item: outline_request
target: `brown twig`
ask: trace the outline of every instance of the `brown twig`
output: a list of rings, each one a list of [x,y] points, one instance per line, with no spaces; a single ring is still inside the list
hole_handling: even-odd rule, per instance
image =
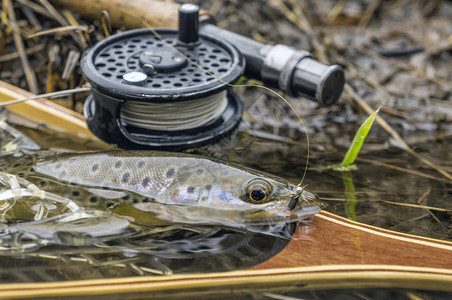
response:
[[[76,34],[78,34],[80,40],[83,47],[83,48],[87,48],[87,42],[85,33],[89,31],[89,26],[87,25],[80,25],[76,18],[74,16],[72,12],[68,10],[63,10],[62,14],[63,14],[66,19],[71,26],[87,26],[86,29],[80,30],[76,30]]]
[[[422,215],[406,220],[405,220],[402,222],[398,223],[398,224],[391,227],[388,229],[394,230],[398,227],[402,226],[405,222],[406,223],[417,221],[422,219],[428,216],[429,214],[426,214],[428,213]]]
[[[403,93],[398,91],[390,91],[382,86],[379,82],[374,79],[364,72],[360,70],[354,65],[351,63],[347,63],[347,69],[355,75],[359,75],[360,77],[364,79],[365,82],[378,90],[388,95],[399,96],[397,97],[403,96]],[[338,56],[342,59],[344,58],[340,56]]]
[[[38,31],[42,30],[42,27],[35,13],[31,8],[24,5],[21,8],[22,11],[27,19],[30,23],[33,31]]]
[[[314,48],[316,51],[316,55],[319,60],[324,63],[329,63],[328,59],[326,55],[326,52],[322,44],[318,40],[315,36],[315,34],[302,8],[297,1],[291,1],[294,9],[293,10],[289,9],[285,3],[280,0],[273,0],[277,1],[278,7],[283,15],[291,22],[301,30],[307,34],[310,38]]]
[[[63,18],[55,8],[46,0],[39,0],[40,2],[49,12],[62,26],[68,26],[70,25],[67,20]],[[82,49],[83,47],[83,43],[79,36],[74,32],[73,31],[69,31],[69,33],[76,42]]]
[[[418,176],[434,180],[444,182],[450,182],[446,179],[440,178],[427,174],[418,171],[412,170],[382,162],[379,161],[374,159],[368,159],[360,157],[358,157],[357,160],[360,161],[388,168],[396,170],[402,172],[407,173]]]
[[[20,58],[20,54],[17,52],[12,52],[14,53],[10,53],[0,56],[0,63],[3,62],[9,61],[15,59]],[[32,47],[25,50],[25,53],[28,55],[36,53],[42,51],[45,47],[45,45],[43,44],[39,44],[37,45]]]
[[[442,86],[450,87],[452,82],[428,74],[421,69],[392,58],[382,56],[375,52],[371,50],[361,47],[356,47],[356,49],[365,54],[372,57],[386,62],[392,65],[396,65],[399,68],[412,73],[413,74]]]
[[[450,209],[446,209],[428,206],[415,204],[406,203],[396,202],[392,201],[382,200],[383,203],[391,204],[408,207],[416,208],[420,208],[428,210],[430,212],[431,210],[445,212],[451,212],[452,210]],[[439,220],[437,221],[443,226]]]
[[[69,26],[65,26],[56,28],[54,28],[47,30],[40,31],[28,36],[27,39],[29,39],[45,35],[53,34],[58,33],[64,33],[75,30],[88,30],[89,27],[86,25],[78,25],[74,26],[70,25]]]
[[[428,188],[418,200],[417,202],[418,204],[422,204],[422,203],[430,193],[431,191],[431,187],[428,187]]]
[[[368,5],[358,25],[358,26],[361,31],[364,30],[367,25],[374,14],[376,10],[380,5],[380,0],[374,0]]]
[[[49,18],[54,19],[54,18],[46,9],[41,6],[40,5],[28,0],[15,0],[23,5],[28,7],[40,14]]]
[[[37,81],[35,74],[30,65],[28,59],[23,42],[22,37],[21,39],[19,28],[17,24],[13,6],[11,0],[5,0],[6,2],[8,15],[9,19],[8,24],[11,28],[13,32],[13,36],[14,40],[21,62],[22,66],[23,66],[28,86],[31,92],[35,94],[39,93]]]
[[[54,91],[55,89],[56,82],[59,80],[59,76],[53,72],[54,66],[54,64],[57,58],[60,54],[60,47],[56,44],[52,46],[51,46],[48,52],[49,60],[48,64],[47,65],[47,72],[46,89],[46,93],[50,93]]]
[[[103,10],[101,13],[101,22],[105,37],[109,37],[112,30],[110,18],[109,14],[107,10]]]
[[[430,215],[443,229],[443,230],[447,232],[448,228],[444,226],[440,220],[438,218],[431,210],[437,210],[430,207],[424,206],[426,207],[423,207]],[[427,197],[430,193],[431,191],[431,187],[429,187],[418,200],[417,203],[421,205],[422,203]]]
[[[61,77],[64,80],[68,80],[71,75],[76,67],[78,62],[81,55],[80,52],[74,50],[70,50]]]

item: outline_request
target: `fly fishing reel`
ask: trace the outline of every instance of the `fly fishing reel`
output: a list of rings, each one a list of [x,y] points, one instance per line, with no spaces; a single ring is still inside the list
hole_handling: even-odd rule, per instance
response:
[[[241,119],[242,107],[241,101],[227,85],[235,82],[244,72],[244,63],[242,57],[235,47],[210,35],[198,33],[198,6],[189,4],[181,6],[179,13],[179,30],[169,29],[142,29],[127,31],[107,38],[96,45],[82,59],[82,71],[92,87],[92,93],[85,102],[84,111],[88,126],[93,133],[106,142],[127,149],[159,149],[174,150],[192,147],[208,143],[223,137],[236,127]]]
[[[259,80],[270,87],[275,87],[292,96],[304,96],[323,105],[331,105],[338,100],[344,85],[344,74],[339,66],[322,64],[311,57],[308,51],[299,51],[284,45],[266,45],[215,26],[207,15],[203,15],[200,23],[198,5],[184,4],[179,7],[179,29],[142,29],[127,31],[107,38],[96,45],[85,54],[81,63],[82,71],[92,87],[92,93],[85,102],[84,111],[88,126],[93,133],[106,142],[125,149],[149,149],[178,150],[210,143],[230,133],[240,122],[242,110],[241,102],[229,86],[242,75]]]

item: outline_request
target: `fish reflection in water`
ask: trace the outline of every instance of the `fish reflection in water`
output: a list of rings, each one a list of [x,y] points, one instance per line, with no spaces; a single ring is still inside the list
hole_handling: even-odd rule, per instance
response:
[[[43,157],[27,156],[4,161],[2,167],[5,172],[1,174],[0,180],[5,188],[0,192],[1,231],[0,251],[4,253],[35,251],[44,246],[76,246],[115,249],[123,255],[141,256],[151,254],[162,259],[181,259],[196,253],[224,254],[231,253],[239,260],[251,253],[260,260],[277,239],[290,238],[292,226],[286,224],[306,221],[319,210],[317,197],[309,192],[278,178],[251,170],[200,157],[173,153],[116,151],[103,153],[47,155]],[[270,246],[260,242],[253,246],[253,239],[258,235],[263,235]]]
[[[41,149],[36,143],[16,129],[12,127],[6,122],[7,116],[5,110],[0,109],[0,157],[9,155],[13,155],[23,150],[28,151],[37,151]]]

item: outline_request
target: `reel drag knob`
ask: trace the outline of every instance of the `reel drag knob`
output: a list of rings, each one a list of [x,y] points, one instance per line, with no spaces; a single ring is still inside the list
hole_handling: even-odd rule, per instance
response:
[[[198,6],[191,4],[183,4],[179,11],[179,30],[169,29],[156,29],[157,36],[149,29],[132,30],[110,36],[97,44],[84,54],[81,64],[82,70],[92,89],[92,93],[85,102],[84,111],[89,129],[102,140],[124,149],[145,149],[180,150],[214,142],[232,131],[238,124],[241,118],[242,108],[241,102],[235,94],[227,85],[236,81],[244,73],[244,62],[242,56],[232,45],[211,35],[198,33]]]
[[[184,4],[180,6],[179,11],[179,15],[178,17],[179,23],[178,27],[179,31],[178,39],[178,43],[184,45],[193,45],[199,42],[199,8],[197,5],[188,3],[189,4]]]

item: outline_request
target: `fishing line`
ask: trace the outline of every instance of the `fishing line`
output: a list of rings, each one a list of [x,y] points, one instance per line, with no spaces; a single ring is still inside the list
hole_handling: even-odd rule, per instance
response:
[[[302,118],[292,105],[284,96],[272,89],[263,85],[257,84],[234,84],[223,81],[223,80],[188,57],[187,56],[165,40],[147,21],[141,19],[134,15],[124,12],[126,14],[140,21],[147,29],[151,31],[153,35],[157,37],[160,41],[170,48],[176,53],[183,57],[190,64],[201,70],[205,73],[212,77],[216,80],[230,87],[237,88],[254,87],[263,89],[271,93],[276,96],[284,102],[294,113],[304,129],[307,143],[307,152],[306,165],[304,170],[303,175],[297,187],[301,187],[307,173],[309,163],[310,153],[310,143],[308,131]]]
[[[79,87],[81,88],[77,88],[60,91],[43,94],[33,96],[20,99],[13,100],[2,102],[0,103],[0,107],[2,107],[19,103],[24,102],[30,100],[36,100],[42,98],[53,98],[63,96],[65,96],[77,93],[86,92],[90,92],[92,88],[88,87]]]

